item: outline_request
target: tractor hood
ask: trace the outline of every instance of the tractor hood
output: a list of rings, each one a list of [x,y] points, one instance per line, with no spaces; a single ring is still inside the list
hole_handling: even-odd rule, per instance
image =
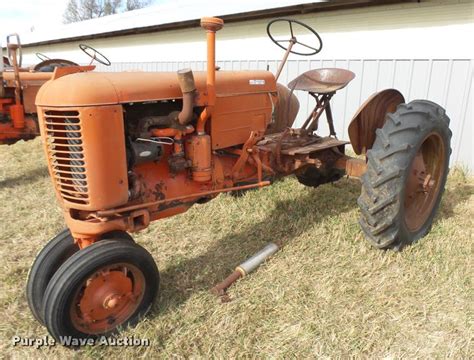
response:
[[[36,98],[36,105],[50,107],[64,107],[110,105],[114,104],[144,102],[158,100],[182,98],[176,72],[133,72],[109,73],[87,72],[68,75],[49,81],[42,86]],[[247,93],[276,92],[276,83],[273,74],[267,71],[216,71],[216,97],[222,97]],[[194,72],[195,83],[199,95],[206,93],[206,72]],[[198,96],[195,105],[200,106],[205,104],[202,96]]]

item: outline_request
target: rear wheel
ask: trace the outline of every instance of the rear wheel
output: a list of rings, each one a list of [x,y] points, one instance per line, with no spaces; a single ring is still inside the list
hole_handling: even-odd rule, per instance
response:
[[[372,149],[367,152],[368,166],[366,173],[362,177],[362,193],[358,200],[361,212],[360,224],[369,242],[377,248],[398,250],[418,240],[429,232],[439,205],[447,178],[449,161],[451,152],[450,143],[452,134],[449,128],[449,120],[443,108],[429,101],[417,100],[407,104],[399,105],[396,112],[388,115],[385,125],[376,132],[377,136]]]
[[[45,323],[51,335],[58,341],[65,337],[70,337],[76,339],[93,338],[114,333],[121,327],[133,325],[150,309],[159,288],[159,273],[152,256],[142,247],[132,242],[106,239],[93,244],[78,252],[68,259],[58,270],[49,283],[44,297],[43,308]]]

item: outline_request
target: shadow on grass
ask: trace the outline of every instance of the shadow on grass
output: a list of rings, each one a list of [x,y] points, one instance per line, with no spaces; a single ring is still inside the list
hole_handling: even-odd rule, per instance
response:
[[[454,210],[457,205],[469,199],[474,193],[474,186],[468,184],[460,183],[454,188],[450,189],[446,189],[443,195],[440,206],[438,215],[435,219],[435,223],[437,219],[448,219],[455,215]]]
[[[215,245],[209,248],[201,255],[181,262],[168,268],[161,273],[161,297],[154,310],[152,316],[158,316],[162,313],[172,310],[182,304],[195,292],[209,289],[230,274],[237,265],[262,248],[269,242],[275,242],[281,247],[288,243],[311,227],[329,217],[334,217],[351,210],[357,206],[356,201],[360,191],[360,185],[358,181],[352,180],[344,180],[334,184],[327,184],[315,189],[310,189],[299,196],[299,192],[295,190],[295,198],[291,200],[279,201],[273,210],[264,220],[247,227],[243,227],[241,231],[226,235],[217,241]]]
[[[48,176],[48,171],[47,167],[40,167],[42,168],[37,168],[33,170],[29,171],[29,173],[5,179],[0,181],[0,188],[10,188],[18,186],[27,184],[35,181],[39,179]]]
[[[340,215],[357,207],[356,202],[360,192],[360,182],[355,180],[344,180],[337,183],[324,185],[316,189],[312,189],[299,196],[296,190],[294,199],[277,202],[275,208],[264,220],[250,226],[245,227],[239,232],[226,235],[217,241],[215,245],[209,248],[201,255],[181,262],[168,268],[161,273],[161,294],[160,299],[155,305],[152,317],[171,311],[185,302],[190,296],[199,291],[208,290],[231,273],[236,266],[270,242],[275,242],[281,247],[300,235],[309,228],[321,222],[326,218]],[[439,214],[440,218],[448,218],[454,215],[453,209],[460,203],[466,200],[473,192],[473,187],[466,184],[460,184],[455,189],[446,190]],[[164,343],[167,338],[162,338],[159,342]]]

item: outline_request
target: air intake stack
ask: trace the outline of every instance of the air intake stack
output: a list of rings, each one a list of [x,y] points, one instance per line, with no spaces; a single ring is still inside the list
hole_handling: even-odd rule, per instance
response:
[[[200,115],[196,127],[197,134],[190,138],[187,143],[187,157],[191,160],[193,173],[193,180],[197,182],[206,182],[210,181],[212,177],[211,150],[211,140],[209,135],[205,131],[205,125],[207,121],[211,116],[215,102],[216,93],[215,92],[215,73],[216,69],[215,62],[215,33],[222,28],[224,23],[222,19],[210,17],[205,17],[201,19],[201,27],[206,30],[207,36],[207,79],[206,83],[207,91],[207,105]]]
[[[216,69],[215,60],[215,46],[216,32],[222,28],[224,24],[223,20],[218,18],[210,17],[205,17],[201,19],[201,27],[206,30],[207,36],[207,86],[209,102],[209,105],[213,106],[215,102],[215,73]]]

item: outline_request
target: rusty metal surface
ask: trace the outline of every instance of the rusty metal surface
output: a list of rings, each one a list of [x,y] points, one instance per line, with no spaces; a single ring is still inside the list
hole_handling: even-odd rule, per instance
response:
[[[181,90],[183,94],[183,103],[181,112],[178,115],[178,120],[179,124],[183,125],[187,125],[192,121],[193,117],[193,111],[195,92],[196,88],[195,86],[193,73],[191,69],[182,69],[177,72],[178,81],[180,85]]]
[[[281,84],[277,84],[278,97],[278,101],[275,108],[275,116],[273,120],[269,125],[266,130],[266,134],[272,134],[277,132],[281,132],[288,128],[292,127],[298,113],[300,106],[298,99],[287,87]]]
[[[301,128],[307,130],[308,133],[312,133],[317,131],[319,126],[319,119],[324,111],[326,111],[326,115],[330,129],[334,129],[333,128],[332,119],[332,113],[327,109],[330,109],[330,101],[334,93],[322,94],[315,94],[310,92],[309,94],[316,100],[316,104],[312,112]],[[335,131],[331,130],[332,136]]]
[[[323,68],[308,71],[300,75],[289,83],[288,86],[290,89],[301,90],[321,94],[334,92],[345,87],[355,77],[354,73],[348,70],[336,68]]]
[[[76,63],[68,60],[62,59],[48,59],[43,61],[42,61],[34,66],[33,70],[35,71],[46,72],[52,72],[56,67],[75,66],[80,66]]]
[[[281,147],[281,153],[285,155],[305,155],[309,153],[343,145],[348,143],[347,141],[343,141],[330,137],[320,137],[316,135],[310,135],[300,136],[296,135],[286,136],[281,141],[282,133],[266,135],[265,138],[257,144],[262,151],[274,151],[277,146]]]
[[[345,174],[350,177],[355,177],[359,178],[366,172],[367,168],[367,162],[363,159],[353,158],[346,156],[339,159],[335,162],[334,167],[345,171]]]
[[[405,102],[403,95],[398,91],[394,89],[387,89],[374,94],[358,109],[349,126],[348,130],[351,143],[356,154],[362,154],[372,147],[375,140],[375,130],[382,127],[384,125],[387,113],[391,113],[395,111],[398,105]]]
[[[236,281],[244,275],[240,272],[241,271],[236,270],[232,273],[228,276],[228,277],[218,284],[214,286],[211,290],[211,293],[215,294],[217,296],[225,296],[226,294],[226,290]]]
[[[304,146],[298,147],[294,147],[287,149],[282,149],[282,154],[291,156],[296,155],[306,155],[312,152],[318,151],[347,144],[350,142],[340,140],[333,138],[329,137],[320,138],[320,141]]]
[[[97,211],[97,217],[103,217],[112,216],[119,213],[155,206],[160,204],[169,203],[175,201],[179,201],[194,198],[199,198],[204,196],[222,193],[227,192],[250,189],[262,187],[270,185],[270,181],[261,181],[263,182],[248,185],[238,186],[223,189],[219,189],[181,196],[152,202],[135,205],[114,209],[109,210]]]
[[[406,179],[404,204],[405,212],[405,224],[410,231],[418,231],[426,222],[432,212],[441,189],[442,179],[444,171],[447,165],[447,159],[445,155],[445,144],[441,136],[436,132],[431,132],[425,138],[412,162]]]

